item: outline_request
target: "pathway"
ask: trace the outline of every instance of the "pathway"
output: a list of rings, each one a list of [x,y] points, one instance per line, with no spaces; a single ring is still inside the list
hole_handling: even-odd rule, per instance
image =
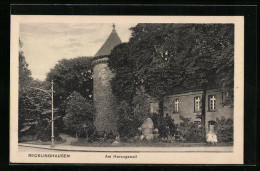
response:
[[[59,145],[71,145],[71,142],[76,140],[77,139],[69,135],[62,133],[58,135],[63,139],[67,139],[65,140],[67,141],[62,144]]]

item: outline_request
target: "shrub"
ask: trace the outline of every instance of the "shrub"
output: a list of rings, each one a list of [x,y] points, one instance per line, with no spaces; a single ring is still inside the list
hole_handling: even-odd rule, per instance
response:
[[[109,133],[108,133],[107,137],[108,141],[109,139],[113,139],[113,141],[116,137],[116,135],[115,135],[111,132]]]
[[[159,128],[159,133],[161,136],[162,137],[174,136],[176,133],[177,129],[175,124],[174,123],[174,119],[167,114],[165,115],[167,116],[162,119],[162,123],[160,127]]]
[[[51,136],[52,130],[51,123],[49,119],[45,118],[46,119],[42,119],[37,126],[36,129],[37,130],[36,139],[44,142],[47,141],[51,141]],[[59,131],[57,127],[55,125],[54,129],[54,133],[55,141],[61,141],[61,138],[59,136]]]
[[[141,88],[138,88],[132,102],[132,105],[134,116],[136,120],[137,121],[142,124],[147,118],[151,117],[150,112],[150,103],[148,94],[145,93],[145,91],[144,87],[139,87]]]
[[[164,138],[170,136],[174,136],[177,132],[177,128],[175,124],[174,123],[174,119],[167,114],[166,115],[165,117],[161,116],[157,115],[159,114],[152,114],[151,117],[153,121],[154,125],[154,129],[155,128],[158,128],[159,132],[161,138],[162,137]],[[158,126],[158,120],[160,116],[161,125],[160,123],[159,129]]]
[[[119,119],[117,123],[117,127],[120,137],[125,137],[130,138],[134,136],[138,133],[138,128],[140,125],[140,123],[136,119],[134,116],[133,111],[130,105],[126,101],[122,101],[118,106],[117,108],[117,112],[119,117]]]
[[[190,142],[202,142],[203,138],[202,131],[202,127],[198,124],[194,122],[190,121],[190,119],[189,118],[185,118],[181,116],[180,117],[180,118],[183,122],[180,123],[178,127],[178,133],[181,139],[183,139],[183,141]]]
[[[129,138],[127,137],[123,137],[119,140],[122,142],[129,142]]]
[[[215,131],[219,142],[233,142],[233,120],[231,119],[226,119],[225,117],[221,117],[221,119],[217,118],[216,121],[215,130],[217,131]]]

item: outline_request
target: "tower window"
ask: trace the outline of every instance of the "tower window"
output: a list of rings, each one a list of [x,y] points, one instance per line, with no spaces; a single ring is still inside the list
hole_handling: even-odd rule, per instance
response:
[[[174,111],[176,112],[179,112],[179,99],[175,99],[175,103],[174,101],[175,105]]]
[[[216,110],[216,96],[214,95],[210,95],[209,98],[209,111],[213,111]]]
[[[198,96],[199,97],[195,97],[194,100],[194,111],[200,111],[200,97]]]

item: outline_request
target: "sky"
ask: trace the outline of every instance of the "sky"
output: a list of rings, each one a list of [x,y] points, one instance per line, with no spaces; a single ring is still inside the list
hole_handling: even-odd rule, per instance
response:
[[[77,57],[81,56],[92,57],[99,50],[110,34],[112,30],[112,24],[106,23],[99,23],[101,24],[93,23],[27,23],[20,23],[20,38],[23,44],[22,50],[24,54],[26,60],[29,65],[28,68],[31,70],[33,78],[41,80],[45,80],[47,74],[58,62],[60,60],[64,58],[68,59]],[[128,42],[132,32],[128,29],[138,24],[136,23],[115,23],[117,32],[122,42]]]

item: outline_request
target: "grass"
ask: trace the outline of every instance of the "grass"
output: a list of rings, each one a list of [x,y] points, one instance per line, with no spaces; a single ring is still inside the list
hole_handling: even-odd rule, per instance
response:
[[[42,145],[51,145],[51,141],[26,141],[21,143],[27,144]],[[66,142],[66,141],[67,140],[63,139],[60,141],[55,141],[55,144],[62,144]]]
[[[79,140],[72,143],[73,146],[77,146],[102,147],[208,147],[213,146],[206,143],[199,143],[173,142],[172,143],[166,142],[154,142],[156,143],[150,142],[138,142],[132,143],[122,142],[118,144],[106,143],[108,142],[100,143],[96,142],[90,143],[85,140],[87,139],[79,139]],[[219,143],[215,146],[233,146],[233,143]]]

